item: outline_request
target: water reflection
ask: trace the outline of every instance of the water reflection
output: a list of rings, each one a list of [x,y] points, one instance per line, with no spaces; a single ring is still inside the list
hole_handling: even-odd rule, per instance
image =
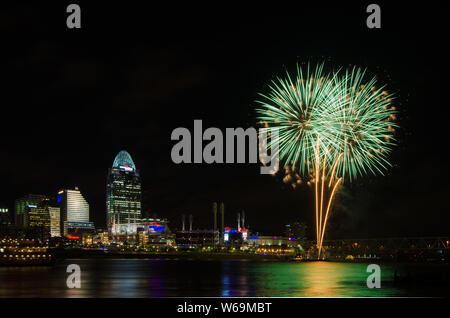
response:
[[[237,260],[233,261],[226,261],[222,262],[222,276],[221,297],[242,297],[251,296],[249,282],[249,278],[248,261],[244,260]]]
[[[366,272],[367,264],[357,264],[322,262],[293,263],[271,262],[252,263],[250,267],[240,266],[238,273],[230,273],[224,272],[222,291],[222,296],[267,296],[290,297],[349,297],[382,296],[393,296],[397,295],[401,292],[392,286],[382,289],[368,289],[366,283],[367,276],[370,275]],[[383,268],[384,277],[391,277],[392,271],[388,265]],[[233,279],[236,280],[240,279],[245,276],[246,281],[245,285],[233,283]]]
[[[336,270],[336,266],[333,266],[334,264],[323,262],[311,262],[304,265],[302,270],[298,269],[299,275],[298,279],[300,280],[303,288],[301,294],[309,295],[312,297],[335,297],[340,296],[340,287],[344,284],[343,277],[341,271]]]
[[[144,297],[216,296],[229,297],[244,297],[248,296],[267,297],[360,297],[383,296],[413,296],[442,295],[434,285],[428,290],[393,284],[394,271],[401,273],[401,266],[381,265],[382,279],[382,289],[369,289],[366,285],[366,280],[369,274],[366,272],[367,264],[336,263],[328,262],[275,262],[271,261],[261,262],[237,260],[220,261],[120,259],[79,260],[66,261],[53,267],[0,267],[0,297]],[[81,289],[68,289],[66,285],[67,272],[65,272],[68,264],[78,264],[81,268]],[[438,275],[442,271],[441,267],[434,268],[427,264],[423,264],[412,270],[428,275],[426,271],[430,269]]]
[[[366,271],[366,265],[362,264],[353,264],[318,262],[306,263],[301,272],[302,278],[302,294],[312,297],[344,297],[367,296],[380,296],[375,294],[377,290],[367,288],[366,281],[368,275]]]

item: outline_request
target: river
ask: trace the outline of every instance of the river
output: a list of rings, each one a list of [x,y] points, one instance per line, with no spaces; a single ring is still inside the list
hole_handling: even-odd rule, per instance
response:
[[[201,297],[205,296],[232,297],[392,297],[415,296],[448,296],[448,279],[449,265],[427,264],[381,264],[381,288],[369,289],[366,284],[367,277],[371,274],[366,272],[368,264],[356,263],[322,262],[290,262],[268,261],[229,260],[146,259],[68,259],[52,267],[0,267],[0,297],[68,297],[99,297],[103,298],[116,297]],[[81,270],[81,289],[69,289],[66,284],[67,274],[66,269],[69,264],[78,264]],[[401,278],[394,281],[395,276]]]

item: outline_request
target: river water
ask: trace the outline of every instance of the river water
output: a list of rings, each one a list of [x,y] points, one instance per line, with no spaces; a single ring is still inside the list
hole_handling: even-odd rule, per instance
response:
[[[205,296],[234,297],[389,297],[416,296],[448,296],[448,281],[449,267],[445,265],[423,264],[381,264],[381,288],[369,289],[366,283],[367,277],[371,274],[366,272],[368,264],[356,263],[321,262],[284,262],[270,261],[224,260],[136,259],[70,259],[51,267],[0,267],[0,297],[121,297],[201,297]],[[81,289],[68,289],[66,283],[68,275],[65,270],[69,264],[78,264],[81,270]],[[395,275],[401,279],[394,280]]]

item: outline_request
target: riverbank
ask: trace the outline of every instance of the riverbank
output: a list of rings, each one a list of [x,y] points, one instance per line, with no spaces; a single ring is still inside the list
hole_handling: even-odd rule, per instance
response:
[[[275,254],[260,254],[245,252],[210,252],[188,251],[156,252],[116,251],[75,249],[68,250],[56,250],[52,251],[53,256],[59,261],[70,258],[85,259],[157,259],[180,260],[240,260],[263,261],[303,262],[317,262],[318,260],[313,258],[309,259],[298,257],[292,254],[285,255]],[[385,264],[402,262],[411,263],[422,263],[445,264],[449,264],[449,261],[439,260],[412,260],[414,261],[392,259],[374,258],[356,258],[352,259],[340,258],[328,258],[319,262],[349,263],[366,263]]]
[[[100,258],[111,259],[115,258],[134,259],[176,259],[209,260],[224,260],[229,259],[246,260],[275,260],[288,261],[293,259],[294,255],[285,255],[267,254],[265,255],[252,253],[230,252],[151,252],[135,252],[91,250],[74,249],[72,250],[58,250],[53,252],[53,255],[59,260],[70,258],[78,258],[83,259]]]

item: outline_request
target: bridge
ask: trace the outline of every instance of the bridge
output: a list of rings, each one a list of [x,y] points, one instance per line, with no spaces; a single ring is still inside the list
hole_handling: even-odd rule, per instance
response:
[[[437,249],[441,250],[444,249],[450,249],[450,236],[443,237],[426,237],[394,238],[382,238],[360,239],[349,239],[329,240],[325,240],[323,244],[329,248],[343,248],[356,250],[373,249],[381,250],[385,249],[390,250],[416,250],[420,249],[424,250]]]
[[[438,237],[403,237],[381,238],[357,239],[343,239],[325,240],[323,244],[324,251],[328,258],[342,258],[348,255],[359,258],[371,258],[373,257],[385,259],[407,259],[411,260],[424,259],[446,259],[450,258],[450,236],[440,236]],[[315,242],[310,242],[310,246],[314,246]]]

